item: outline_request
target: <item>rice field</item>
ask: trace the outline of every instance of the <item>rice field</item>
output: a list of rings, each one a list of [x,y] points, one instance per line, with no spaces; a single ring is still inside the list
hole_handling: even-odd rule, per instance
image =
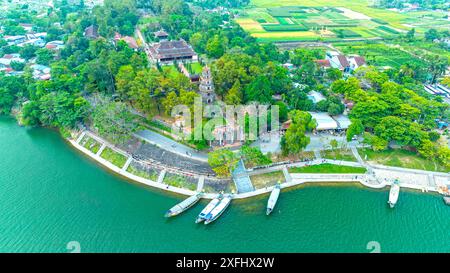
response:
[[[429,27],[444,27],[449,28],[450,23],[443,19],[445,14],[437,12],[426,12],[401,13],[384,9],[379,9],[368,6],[368,1],[364,0],[280,0],[276,1],[270,0],[252,0],[248,8],[242,10],[241,16],[235,20],[253,36],[262,41],[335,41],[359,38],[363,39],[378,38],[388,38],[396,36],[415,26],[418,33],[425,31]]]
[[[350,44],[346,43],[338,44],[340,43],[334,45],[345,54],[357,54],[365,57],[368,64],[377,66],[381,67],[390,66],[388,67],[398,68],[402,65],[408,62],[411,63],[416,63],[424,65],[423,61],[406,52],[398,47],[388,45],[380,43],[374,44],[361,43],[354,43]]]

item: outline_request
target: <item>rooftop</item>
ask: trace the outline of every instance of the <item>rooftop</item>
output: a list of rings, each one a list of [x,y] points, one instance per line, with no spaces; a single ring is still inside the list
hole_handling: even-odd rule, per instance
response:
[[[165,59],[178,58],[188,56],[195,56],[196,54],[190,45],[183,40],[179,40],[177,41],[162,41],[158,43],[153,44],[150,48],[150,52],[152,56],[158,59]]]
[[[319,112],[309,112],[314,119],[316,120],[317,124],[316,130],[331,130],[338,129],[338,125],[336,121],[329,115],[327,113]]]

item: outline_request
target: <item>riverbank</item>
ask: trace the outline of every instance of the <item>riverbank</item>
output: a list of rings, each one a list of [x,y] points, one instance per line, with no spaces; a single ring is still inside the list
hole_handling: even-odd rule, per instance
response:
[[[249,172],[250,175],[267,173],[282,170],[286,178],[285,182],[280,185],[282,189],[289,188],[308,183],[359,183],[364,186],[374,189],[382,189],[392,184],[394,178],[388,179],[394,172],[405,172],[410,175],[423,176],[425,175],[428,182],[437,178],[448,181],[450,175],[443,173],[421,171],[419,170],[407,170],[400,168],[381,166],[370,166],[371,172],[366,174],[356,173],[351,173],[337,174],[331,173],[327,174],[301,173],[289,172],[288,169],[295,170],[302,167],[324,164],[332,164],[346,166],[350,169],[363,167],[365,166],[357,162],[350,162],[325,159],[319,159],[308,163],[302,162],[282,165]],[[173,186],[162,183],[166,172],[164,171],[158,176],[158,180],[156,181],[136,175],[127,171],[128,166],[134,160],[131,155],[93,134],[89,132],[81,132],[76,139],[67,139],[72,146],[97,162],[101,165],[114,173],[132,181],[165,191],[183,195],[190,196],[203,190],[203,182],[199,183],[205,178],[198,177],[198,184],[196,190],[192,190]],[[105,146],[127,156],[127,165],[121,168],[104,159],[100,155]],[[422,184],[416,182],[416,184],[403,181],[402,187],[425,192],[440,192],[436,183]],[[102,146],[98,152],[94,153],[88,149],[79,144],[81,140],[86,134],[100,142]],[[272,190],[274,186],[257,189],[246,193],[234,193],[233,199],[244,199],[266,194]],[[204,193],[203,198],[208,199],[212,199],[216,197],[218,193]],[[384,176],[383,172],[387,172]]]
[[[133,182],[113,173],[80,152],[53,130],[20,127],[11,119],[0,118],[0,149],[5,160],[0,160],[0,203],[1,209],[0,226],[2,233],[0,240],[0,252],[68,252],[66,246],[70,241],[80,242],[82,252],[203,252],[370,252],[365,248],[369,241],[379,241],[383,252],[448,252],[448,237],[450,210],[439,196],[407,190],[402,190],[398,204],[393,211],[387,204],[388,191],[368,188],[359,183],[307,183],[283,190],[274,212],[269,217],[265,215],[267,195],[235,200],[218,221],[211,225],[195,225],[194,220],[209,201],[203,200],[181,215],[168,219],[162,217],[168,208],[182,201],[184,196]]]

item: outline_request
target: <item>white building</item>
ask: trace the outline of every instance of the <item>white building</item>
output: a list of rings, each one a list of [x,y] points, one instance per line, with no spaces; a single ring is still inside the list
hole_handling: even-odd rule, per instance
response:
[[[316,130],[318,131],[331,130],[335,130],[339,128],[338,124],[337,123],[331,116],[326,113],[320,112],[309,112],[314,119],[316,120],[317,124]]]

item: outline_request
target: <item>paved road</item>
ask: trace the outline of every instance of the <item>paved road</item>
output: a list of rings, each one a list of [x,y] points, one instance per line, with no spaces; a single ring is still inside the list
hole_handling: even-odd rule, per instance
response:
[[[143,130],[136,133],[135,132],[135,136],[141,139],[157,146],[163,149],[191,159],[200,161],[207,162],[208,157],[206,153],[199,152],[185,145],[179,143],[173,140],[161,135],[151,131],[147,130]]]

